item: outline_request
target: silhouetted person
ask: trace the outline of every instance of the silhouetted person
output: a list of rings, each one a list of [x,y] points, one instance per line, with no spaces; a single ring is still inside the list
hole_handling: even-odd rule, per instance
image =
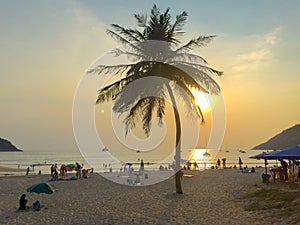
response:
[[[19,202],[19,210],[25,210],[26,208],[27,201],[26,196],[27,195],[23,194],[20,199]]]
[[[30,174],[29,173],[30,168],[28,166],[26,170],[26,175]]]
[[[220,167],[221,163],[219,158],[217,161],[217,166]]]
[[[283,169],[284,180],[287,181],[288,179],[288,169],[287,171],[288,166],[287,162],[283,161],[285,160],[280,160],[281,164],[281,165]]]
[[[226,158],[222,158],[223,168],[226,168]]]

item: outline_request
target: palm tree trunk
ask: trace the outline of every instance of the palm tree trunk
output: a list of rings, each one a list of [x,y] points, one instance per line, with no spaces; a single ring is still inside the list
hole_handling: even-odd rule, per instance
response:
[[[181,154],[181,124],[179,114],[176,103],[173,93],[169,84],[166,84],[167,89],[169,93],[173,107],[174,114],[175,118],[176,128],[176,150],[174,158],[175,160],[175,181],[176,193],[181,194],[183,194],[181,182],[182,173],[180,164]]]

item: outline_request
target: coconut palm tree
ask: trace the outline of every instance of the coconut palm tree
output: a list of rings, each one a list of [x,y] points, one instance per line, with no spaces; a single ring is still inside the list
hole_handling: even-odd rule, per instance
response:
[[[98,65],[91,69],[88,73],[109,73],[116,77],[117,81],[109,84],[100,89],[96,103],[100,103],[108,101],[114,101],[113,110],[118,113],[125,114],[126,133],[135,127],[138,121],[142,121],[145,134],[149,136],[151,131],[151,120],[155,113],[158,118],[161,125],[165,110],[165,101],[167,94],[170,98],[172,103],[176,127],[175,133],[176,135],[175,174],[176,193],[183,193],[181,185],[180,157],[181,147],[181,126],[179,113],[177,109],[177,103],[175,99],[181,98],[185,104],[186,110],[204,121],[203,115],[199,105],[196,104],[191,90],[195,89],[207,93],[218,94],[220,90],[219,86],[211,76],[213,73],[219,76],[223,73],[210,67],[205,59],[198,55],[191,53],[191,50],[196,47],[206,46],[215,36],[200,36],[187,42],[186,44],[181,44],[180,38],[183,34],[183,28],[188,15],[185,11],[177,15],[173,23],[171,21],[171,15],[168,8],[164,13],[160,13],[159,9],[154,5],[151,11],[149,20],[144,14],[133,14],[140,29],[129,29],[113,23],[107,33],[123,45],[123,47],[114,49],[113,52],[116,57],[123,56],[127,56],[131,58],[133,62],[131,63],[116,65]],[[146,82],[132,88],[127,88],[130,84],[141,79],[150,78],[157,77],[161,79],[150,82]]]

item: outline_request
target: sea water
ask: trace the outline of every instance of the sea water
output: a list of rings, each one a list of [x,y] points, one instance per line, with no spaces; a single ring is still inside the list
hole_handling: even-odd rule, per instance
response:
[[[50,174],[50,165],[57,163],[59,167],[62,164],[73,164],[77,162],[84,165],[84,168],[89,169],[91,167],[83,157],[79,150],[30,150],[25,150],[22,152],[0,152],[0,166],[23,169],[30,168],[30,173],[38,173],[39,169],[44,174]],[[227,167],[239,166],[239,156],[243,162],[243,166],[264,166],[264,160],[251,159],[248,157],[261,153],[263,150],[249,150],[243,151],[235,150],[219,151],[207,149],[203,152],[207,152],[208,157],[196,160],[199,165],[199,168],[208,168],[216,164],[217,159],[220,159],[222,163],[222,158],[226,158],[226,163]],[[102,162],[96,166],[95,170],[101,172],[108,171],[109,167],[112,167],[113,171],[119,171],[123,162],[119,164],[112,164],[108,161],[105,167]],[[165,168],[169,166],[166,164],[172,164],[172,162],[160,163],[155,161],[154,159],[144,159],[145,167],[152,170],[158,169],[161,163]],[[132,163],[134,169],[138,169],[140,160],[143,159],[143,153],[139,153],[135,158],[128,159],[127,162]],[[182,162],[188,160],[194,160],[190,157],[186,155]],[[9,173],[15,175],[20,173]],[[198,149],[193,149],[192,151]]]

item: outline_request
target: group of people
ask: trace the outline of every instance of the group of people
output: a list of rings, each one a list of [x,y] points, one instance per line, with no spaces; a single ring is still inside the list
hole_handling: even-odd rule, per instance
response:
[[[54,180],[59,180],[59,176],[60,176],[62,180],[67,174],[68,169],[66,165],[64,164],[62,164],[59,170],[59,174],[57,164],[52,164],[50,168],[51,174],[51,180],[56,181]],[[81,166],[80,164],[76,162],[75,165],[75,167],[73,168],[76,172],[76,179],[84,178],[88,178],[87,177],[89,170],[87,169],[83,169],[83,163]],[[90,170],[92,171],[91,174],[93,171],[93,169]]]
[[[242,168],[241,166],[240,169],[243,174],[244,173],[255,173],[256,172],[254,167],[252,166],[250,170],[248,170],[247,164],[246,166]]]
[[[226,158],[222,158],[222,162],[223,168],[226,168]],[[221,162],[219,158],[218,159],[216,165],[216,169],[221,166]]]
[[[277,177],[278,178],[282,181],[288,181],[289,179],[289,172],[291,176],[292,174],[292,170],[293,166],[294,166],[292,161],[288,161],[290,162],[288,164],[285,160],[279,159],[281,166],[277,168],[272,168],[272,170],[274,173],[275,178],[274,179]],[[298,170],[298,174],[297,178],[300,178],[299,168]],[[296,162],[296,166],[299,166],[299,164],[300,163]]]
[[[80,164],[76,162],[75,164],[76,178],[78,179],[83,178],[87,179],[85,178],[89,178],[88,177],[89,170],[87,169],[83,169],[83,163],[81,166]],[[93,173],[93,167],[91,170],[91,173]]]

